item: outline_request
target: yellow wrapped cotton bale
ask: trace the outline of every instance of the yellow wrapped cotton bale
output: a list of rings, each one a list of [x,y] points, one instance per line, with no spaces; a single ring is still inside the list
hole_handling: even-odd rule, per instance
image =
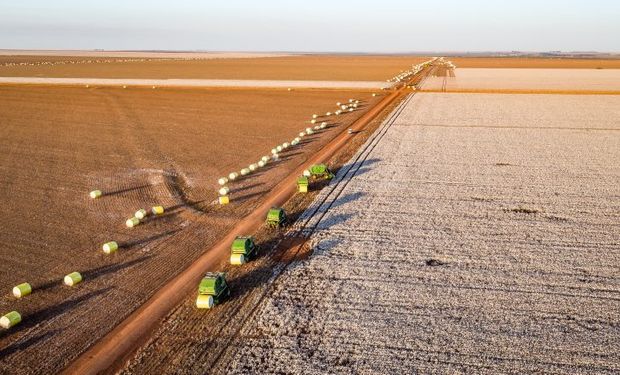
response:
[[[153,206],[151,209],[152,214],[155,215],[161,215],[165,212],[165,208],[162,206]]]

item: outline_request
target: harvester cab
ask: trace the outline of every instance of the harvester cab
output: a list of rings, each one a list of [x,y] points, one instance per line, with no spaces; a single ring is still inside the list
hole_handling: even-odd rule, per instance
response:
[[[221,272],[210,272],[205,274],[199,285],[196,303],[196,307],[200,309],[210,309],[215,305],[221,303],[222,300],[230,296],[230,290],[225,279],[225,273]]]
[[[240,265],[245,264],[249,260],[257,255],[258,251],[258,247],[255,243],[253,237],[249,236],[237,236],[233,242],[231,246],[231,250],[230,263],[233,265]]]
[[[286,216],[285,212],[282,208],[276,207],[272,207],[267,214],[266,223],[269,227],[276,228],[282,226],[286,223]]]

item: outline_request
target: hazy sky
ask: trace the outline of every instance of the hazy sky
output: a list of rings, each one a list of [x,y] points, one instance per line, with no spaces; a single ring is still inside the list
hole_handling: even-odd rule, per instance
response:
[[[293,1],[273,0],[252,1],[216,0],[189,1],[129,0],[89,1],[85,0],[0,0],[0,48],[43,49],[155,49],[251,51],[352,51],[369,52],[522,50],[526,51],[577,50],[620,51],[620,0],[523,0],[507,1],[473,0],[469,1],[365,0],[350,1],[324,0]]]

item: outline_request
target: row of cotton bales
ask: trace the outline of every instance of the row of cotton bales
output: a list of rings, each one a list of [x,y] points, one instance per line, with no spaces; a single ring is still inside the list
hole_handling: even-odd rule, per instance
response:
[[[149,216],[156,216],[164,214],[165,210],[164,206],[152,206],[150,212],[144,209],[140,209],[135,212],[133,217],[129,218],[125,223],[127,227],[132,228],[139,224]],[[0,328],[8,329],[18,324],[22,321],[22,315],[17,311],[12,311],[0,317]],[[26,281],[13,287],[12,293],[15,298],[23,298],[32,294],[34,290],[31,284]],[[83,281],[83,275],[77,271],[73,271],[63,277],[63,284],[70,287],[75,286]],[[102,249],[105,254],[114,254],[120,247],[116,241],[109,241],[102,244]],[[91,199],[99,199],[105,195],[101,190],[94,190],[88,193]]]
[[[291,147],[297,146],[305,136],[314,134],[316,132],[326,129],[328,125],[327,121],[324,121],[326,117],[338,116],[346,112],[352,112],[359,108],[361,101],[356,99],[350,98],[347,103],[336,102],[338,109],[333,112],[329,111],[323,115],[313,114],[308,122],[315,126],[302,129],[297,136],[291,140],[278,145],[271,149],[271,155],[264,155],[258,162],[250,164],[248,167],[243,168],[238,172],[236,171],[229,173],[227,177],[220,177],[217,182],[220,187],[218,191],[219,197],[219,203],[223,205],[231,203],[229,198],[230,189],[228,185],[236,180],[241,176],[247,176],[266,166],[269,162],[277,162],[280,158],[280,153]]]
[[[7,62],[0,64],[0,66],[8,67],[19,66],[44,66],[67,65],[89,64],[96,63],[115,63],[138,62],[144,62],[155,61],[158,59],[146,58],[116,58],[114,59],[99,59],[77,60],[69,60],[47,61],[25,62]],[[168,60],[191,60],[188,58],[173,58]]]
[[[395,76],[385,81],[388,82],[399,83],[405,81],[413,76],[417,74],[421,71],[427,66],[431,64],[437,60],[437,57],[427,61],[416,65],[412,65],[412,69],[401,72]]]

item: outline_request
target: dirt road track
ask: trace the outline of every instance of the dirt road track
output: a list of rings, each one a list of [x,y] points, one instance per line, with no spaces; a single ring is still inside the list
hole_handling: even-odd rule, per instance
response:
[[[205,270],[214,269],[225,261],[228,254],[228,249],[235,236],[251,233],[263,224],[265,214],[270,207],[284,204],[295,192],[295,180],[308,165],[326,161],[348,142],[351,135],[344,131],[321,150],[304,165],[296,170],[278,184],[255,211],[239,222],[237,226],[220,241],[177,277],[166,285],[154,296],[99,342],[81,356],[63,372],[69,374],[95,374],[103,372],[123,361],[144,340],[157,324],[173,308],[193,289]],[[361,130],[404,92],[402,88],[389,94],[375,107],[369,111],[350,127],[355,131]]]

